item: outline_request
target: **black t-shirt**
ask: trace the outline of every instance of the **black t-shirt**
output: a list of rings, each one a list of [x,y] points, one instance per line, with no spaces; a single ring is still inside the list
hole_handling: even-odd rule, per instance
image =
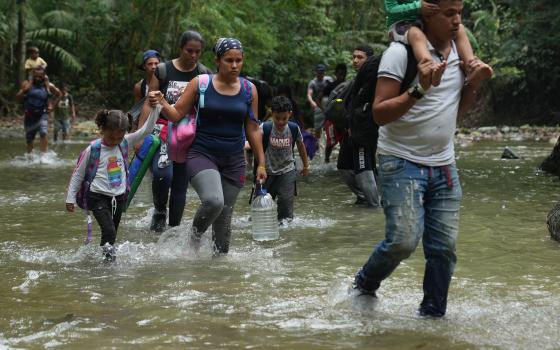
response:
[[[173,65],[172,61],[165,62],[166,68],[166,80],[162,83],[160,80],[160,90],[164,95],[168,103],[175,104],[191,80],[200,74],[199,65],[196,66],[195,69],[189,72],[184,72],[180,71]],[[157,69],[156,71],[156,77],[157,75]]]

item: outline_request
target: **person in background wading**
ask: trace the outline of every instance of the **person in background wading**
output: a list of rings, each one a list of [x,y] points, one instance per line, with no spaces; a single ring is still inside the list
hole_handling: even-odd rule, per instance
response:
[[[157,66],[161,61],[161,57],[158,51],[154,50],[148,50],[143,53],[143,63],[138,67],[145,72],[145,76],[139,81],[134,85],[134,90],[135,102],[139,101],[147,95],[149,91],[149,85],[154,75]]]
[[[48,114],[59,101],[62,95],[59,89],[53,84],[49,82],[44,68],[40,67],[32,68],[32,79],[23,81],[16,95],[16,100],[23,101],[24,107],[24,126],[26,142],[26,156],[30,158],[34,147],[34,140],[38,131],[40,137],[40,157],[42,158],[46,152],[48,147],[48,140],[47,136],[48,130]],[[49,102],[49,98],[54,95],[53,101]]]
[[[76,111],[74,102],[73,97],[69,92],[69,88],[66,83],[62,83],[60,89],[61,93],[61,97],[54,110],[54,122],[53,139],[56,144],[58,137],[58,132],[61,131],[62,133],[62,140],[66,142],[71,124],[76,121]]]
[[[344,181],[350,189],[356,196],[356,205],[365,205],[371,208],[375,208],[379,207],[379,197],[374,173],[376,165],[375,158],[376,147],[361,145],[351,138],[350,124],[344,133],[343,139],[341,143],[337,166],[340,171]],[[369,56],[373,56],[373,50],[368,44],[363,44],[355,47],[352,54],[352,67],[354,71],[358,72]],[[350,106],[351,100],[346,100],[344,106]]]
[[[307,100],[313,113],[314,133],[318,147],[324,125],[325,120],[323,100],[325,87],[334,80],[329,76],[325,76],[326,68],[325,64],[318,64],[315,69],[315,78],[308,83],[307,94]]]
[[[337,128],[334,124],[332,120],[325,116],[324,128],[326,136],[325,155],[325,163],[330,163],[330,157],[335,146],[341,142],[343,136],[344,130]],[[347,68],[344,63],[340,63],[336,65],[334,74],[335,76],[335,80],[328,83],[323,92],[323,96],[328,97],[335,88],[346,81],[347,72]]]
[[[154,208],[150,229],[156,232],[162,232],[166,229],[167,204],[169,200],[169,226],[176,226],[180,225],[186,201],[187,186],[186,163],[173,162],[168,158],[167,143],[162,141],[160,147],[154,156],[151,169],[153,174],[152,189]],[[149,86],[149,91],[160,91],[170,105],[174,105],[188,85],[191,80],[200,74],[211,73],[210,69],[198,62],[204,47],[204,40],[200,33],[191,30],[183,32],[179,40],[179,57],[158,65],[154,74],[157,79],[151,79]],[[168,118],[163,111],[154,129],[155,134],[163,133],[167,134]],[[147,115],[143,114],[140,118],[140,127]]]
[[[204,97],[204,106],[199,109],[198,120],[195,141],[188,151],[187,162],[187,176],[202,202],[193,219],[190,237],[190,247],[197,252],[203,234],[211,225],[215,253],[226,254],[229,250],[233,209],[239,193],[245,182],[245,166],[244,149],[245,137],[249,142],[257,161],[256,179],[263,182],[266,178],[266,169],[258,118],[258,94],[254,84],[240,76],[244,59],[242,43],[238,40],[233,38],[220,38],[214,48],[216,65],[218,73],[211,76]],[[175,106],[168,104],[160,92],[149,92],[149,99],[152,107],[161,102],[166,115],[173,121],[177,121],[199,102],[198,83],[200,78],[196,77],[188,86]]]

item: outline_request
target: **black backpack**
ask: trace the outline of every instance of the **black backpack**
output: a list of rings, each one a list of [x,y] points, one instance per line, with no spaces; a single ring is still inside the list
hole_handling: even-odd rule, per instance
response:
[[[348,127],[348,116],[347,109],[345,108],[347,97],[351,93],[353,85],[353,80],[342,82],[335,87],[330,93],[324,110],[324,114],[326,119],[332,121],[334,125],[337,129],[344,129]]]
[[[271,86],[265,81],[254,77],[246,76],[245,78],[251,82],[252,82],[256,89],[258,94],[258,116],[259,120],[263,120],[266,116],[266,107],[267,103],[269,103],[273,96],[273,91]]]
[[[372,105],[375,94],[379,64],[382,56],[370,56],[364,63],[357,73],[347,106],[350,116],[351,135],[353,140],[360,145],[367,146],[376,147],[377,143],[379,126],[374,122],[372,110]],[[417,72],[417,62],[414,56],[411,46],[405,45],[407,52],[407,66],[404,78],[401,84],[401,94],[406,91],[416,76]]]

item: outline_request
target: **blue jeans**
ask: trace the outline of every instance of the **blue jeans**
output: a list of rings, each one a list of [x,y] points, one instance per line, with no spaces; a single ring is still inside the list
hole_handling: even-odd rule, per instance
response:
[[[443,316],[446,311],[448,289],[456,262],[455,246],[458,233],[460,203],[462,192],[455,164],[439,167],[428,167],[396,157],[379,155],[379,171],[383,206],[386,220],[386,238],[377,245],[368,260],[356,276],[356,284],[359,289],[373,292],[379,288],[381,281],[389,276],[401,261],[409,257],[422,238],[426,264],[423,285],[424,297],[420,307],[421,315]]]
[[[160,213],[165,213],[167,208],[167,203],[169,199],[169,226],[176,226],[180,225],[186,202],[186,196],[188,184],[186,172],[186,163],[179,163],[173,162],[169,165],[163,168],[158,168],[158,162],[160,155],[160,149],[158,148],[153,157],[151,170],[153,175],[152,188],[153,199],[155,210]]]

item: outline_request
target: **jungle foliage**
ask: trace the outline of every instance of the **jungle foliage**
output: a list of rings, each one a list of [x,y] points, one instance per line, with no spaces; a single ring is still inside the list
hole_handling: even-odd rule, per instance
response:
[[[124,108],[132,103],[132,85],[142,77],[138,68],[142,52],[148,48],[157,49],[168,59],[177,56],[177,38],[185,29],[194,29],[202,33],[208,42],[202,61],[212,67],[211,45],[218,37],[231,36],[239,38],[246,48],[245,73],[266,80],[272,85],[289,84],[300,99],[304,98],[306,82],[313,77],[313,67],[321,61],[331,68],[341,61],[350,64],[350,55],[354,45],[365,42],[372,44],[378,53],[388,44],[382,0],[173,0],[151,1],[88,0],[84,1],[56,0],[5,0],[0,3],[0,60],[0,105],[4,114],[11,113],[16,105],[12,102],[20,74],[20,61],[26,45],[36,45],[49,65],[48,74],[54,82],[67,81],[76,97],[93,104]],[[555,0],[465,0],[463,20],[476,36],[479,46],[478,55],[494,67],[496,75],[487,87],[489,117],[481,120],[500,124],[533,122],[557,124],[560,120],[560,101],[557,97],[560,86],[560,7]]]

